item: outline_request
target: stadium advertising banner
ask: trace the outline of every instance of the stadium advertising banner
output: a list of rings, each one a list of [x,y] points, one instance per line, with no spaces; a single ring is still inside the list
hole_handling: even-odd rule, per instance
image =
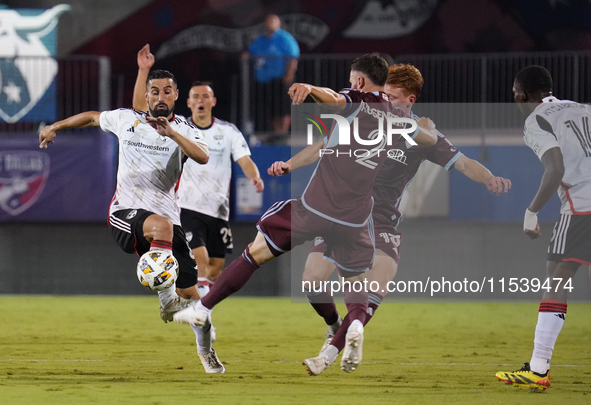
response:
[[[46,149],[39,149],[39,143],[37,134],[21,134],[3,137],[0,149],[0,221],[107,221],[108,206],[115,189],[115,172],[114,149],[116,145],[116,138],[99,130],[92,131],[86,130],[80,133],[60,134],[59,142]]]
[[[58,5],[50,9],[0,9],[0,122],[13,123],[19,121],[52,121],[56,119],[57,112],[56,99],[56,77],[58,69],[58,62],[52,57],[56,54],[57,24],[60,14],[70,10],[70,5]]]
[[[213,81],[218,102],[214,115],[231,121],[231,104],[239,98],[240,54],[263,30],[265,13],[274,12],[281,17],[283,29],[291,33],[298,42],[302,55],[315,54],[335,55],[377,51],[392,56],[457,52],[510,52],[576,49],[589,49],[588,39],[591,28],[587,17],[591,9],[591,3],[577,3],[548,0],[533,2],[526,0],[377,0],[281,1],[249,2],[230,0],[203,2],[197,8],[190,2],[155,0],[76,50],[77,54],[105,55],[111,59],[113,74],[124,78],[125,86],[122,100],[132,100],[133,83],[137,75],[136,54],[148,42],[156,59],[155,67],[170,70],[178,78],[181,98],[185,97],[191,83],[196,80]],[[176,113],[188,115],[190,110],[179,103]],[[137,29],[138,22],[149,29]],[[298,71],[305,68],[303,62]]]

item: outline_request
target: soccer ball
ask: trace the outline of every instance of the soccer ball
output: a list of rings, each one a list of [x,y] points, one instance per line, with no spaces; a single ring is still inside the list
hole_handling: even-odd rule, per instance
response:
[[[141,256],[137,266],[137,275],[139,280],[142,285],[156,291],[160,291],[171,287],[176,281],[178,277],[179,267],[177,260],[168,252],[161,250],[151,250]]]

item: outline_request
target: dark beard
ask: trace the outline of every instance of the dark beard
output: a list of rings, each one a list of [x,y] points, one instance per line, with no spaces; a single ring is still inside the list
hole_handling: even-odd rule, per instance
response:
[[[168,108],[164,110],[153,109],[149,108],[150,115],[155,118],[160,117],[167,117],[170,115],[173,110]]]

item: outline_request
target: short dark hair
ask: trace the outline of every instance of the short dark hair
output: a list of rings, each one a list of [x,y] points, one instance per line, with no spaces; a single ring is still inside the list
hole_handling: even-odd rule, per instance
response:
[[[150,71],[146,80],[146,87],[150,81],[150,80],[159,79],[171,79],[176,87],[178,87],[177,81],[174,75],[170,72],[166,70],[154,70]]]
[[[192,87],[201,86],[209,86],[212,90],[213,92],[213,83],[210,81],[194,81],[191,85],[191,89]]]
[[[544,67],[537,65],[531,65],[518,72],[515,78],[515,82],[526,92],[532,94],[552,92],[553,82],[550,72]]]
[[[351,67],[351,71],[356,71],[362,73],[376,85],[380,86],[384,86],[388,78],[388,62],[376,52],[364,55],[353,60]]]

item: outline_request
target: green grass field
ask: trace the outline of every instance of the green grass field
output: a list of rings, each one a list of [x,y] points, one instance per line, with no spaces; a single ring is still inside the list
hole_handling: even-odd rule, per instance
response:
[[[591,404],[591,303],[575,303],[570,305],[566,323],[557,343],[552,370],[552,387],[543,394],[531,394],[528,389],[506,386],[494,378],[495,371],[518,369],[531,355],[533,332],[537,318],[537,303],[485,303],[432,301],[422,302],[385,302],[366,329],[363,364],[352,374],[343,373],[337,363],[320,376],[310,378],[301,363],[304,358],[316,355],[323,341],[325,326],[307,303],[292,303],[287,298],[230,298],[216,308],[213,319],[218,331],[218,342],[214,347],[228,370],[222,375],[205,375],[196,353],[194,334],[187,325],[162,323],[158,315],[157,297],[116,297],[0,296],[2,319],[0,330],[0,405],[51,404],[265,404],[375,404]]]

